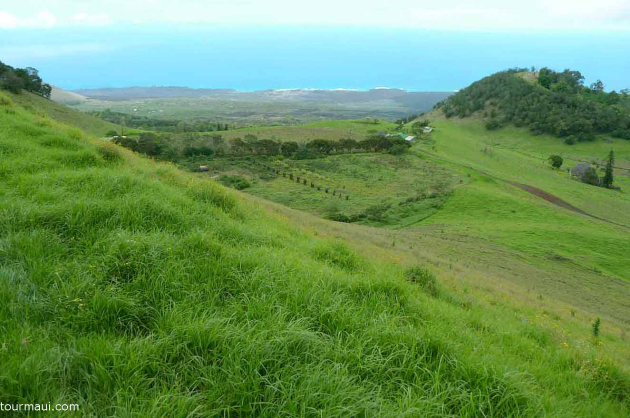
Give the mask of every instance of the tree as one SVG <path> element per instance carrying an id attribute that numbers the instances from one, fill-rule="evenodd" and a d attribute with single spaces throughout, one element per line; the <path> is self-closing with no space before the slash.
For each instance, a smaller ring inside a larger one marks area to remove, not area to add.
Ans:
<path id="1" fill-rule="evenodd" d="M 563 164 L 563 159 L 561 156 L 557 155 L 553 155 L 549 157 L 550 164 L 551 164 L 553 168 L 559 169 Z"/>
<path id="2" fill-rule="evenodd" d="M 605 174 L 602 180 L 602 184 L 603 186 L 608 188 L 612 187 L 614 179 L 613 177 L 614 161 L 614 152 L 612 149 L 609 154 L 605 169 Z"/>
<path id="3" fill-rule="evenodd" d="M 264 139 L 257 142 L 257 148 L 260 154 L 267 155 L 276 155 L 280 153 L 280 144 L 272 140 L 268 139 Z"/>
<path id="4" fill-rule="evenodd" d="M 331 141 L 322 139 L 317 139 L 310 141 L 307 145 L 307 147 L 319 153 L 329 154 L 332 150 L 334 147 L 333 143 Z"/>
<path id="5" fill-rule="evenodd" d="M 590 89 L 594 91 L 595 92 L 600 93 L 604 91 L 604 87 L 605 87 L 602 81 L 598 79 L 596 82 L 591 84 Z"/>
<path id="6" fill-rule="evenodd" d="M 4 73 L 0 79 L 0 87 L 13 93 L 17 94 L 21 91 L 24 86 L 23 80 L 17 75 L 12 71 L 9 71 Z"/>
<path id="7" fill-rule="evenodd" d="M 346 138 L 339 140 L 339 148 L 346 150 L 348 152 L 350 152 L 358 146 L 357 141 L 352 139 L 344 139 Z"/>
<path id="8" fill-rule="evenodd" d="M 230 144 L 231 152 L 236 155 L 243 155 L 251 152 L 251 147 L 240 138 L 238 137 L 231 140 L 230 139 Z"/>
<path id="9" fill-rule="evenodd" d="M 284 156 L 289 157 L 295 153 L 298 149 L 299 147 L 297 142 L 293 141 L 289 141 L 287 142 L 283 142 L 280 147 L 281 151 L 281 152 Z"/>

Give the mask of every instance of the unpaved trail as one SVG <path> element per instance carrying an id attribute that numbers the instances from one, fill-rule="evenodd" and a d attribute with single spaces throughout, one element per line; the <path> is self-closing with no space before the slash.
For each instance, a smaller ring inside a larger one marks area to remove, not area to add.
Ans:
<path id="1" fill-rule="evenodd" d="M 566 209 L 583 215 L 599 219 L 601 219 L 589 214 L 565 201 L 541 189 L 521 183 L 515 182 L 506 181 L 507 183 L 517 187 L 532 194 L 537 196 L 551 203 Z"/>
<path id="2" fill-rule="evenodd" d="M 431 152 L 423 151 L 426 154 L 434 158 L 450 164 L 457 165 L 472 170 L 489 177 L 509 184 L 545 200 L 553 204 L 562 208 L 587 217 L 608 223 L 625 229 L 630 230 L 630 226 L 618 223 L 590 214 L 563 200 L 556 196 L 541 189 L 535 187 L 520 183 L 506 180 L 466 164 L 456 163 L 446 160 Z"/>
<path id="3" fill-rule="evenodd" d="M 588 217 L 612 224 L 618 226 L 628 229 L 630 229 L 627 225 L 621 224 L 590 214 L 551 194 L 541 189 L 521 183 L 502 180 L 507 183 L 530 193 L 564 209 L 572 211 Z"/>

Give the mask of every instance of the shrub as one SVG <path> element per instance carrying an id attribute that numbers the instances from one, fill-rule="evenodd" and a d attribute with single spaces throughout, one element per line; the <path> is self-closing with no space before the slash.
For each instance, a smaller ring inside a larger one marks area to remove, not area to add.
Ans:
<path id="1" fill-rule="evenodd" d="M 220 175 L 219 182 L 228 187 L 233 188 L 237 190 L 242 190 L 251 187 L 251 185 L 249 181 L 241 176 Z"/>
<path id="2" fill-rule="evenodd" d="M 598 317 L 592 326 L 593 336 L 597 338 L 600 334 L 601 319 Z"/>
<path id="3" fill-rule="evenodd" d="M 368 220 L 380 222 L 385 219 L 385 215 L 391 206 L 391 204 L 385 203 L 374 205 L 369 207 L 364 211 L 365 215 Z"/>
<path id="4" fill-rule="evenodd" d="M 496 130 L 500 128 L 501 127 L 501 123 L 496 119 L 492 119 L 485 124 L 486 129 L 489 130 Z"/>
<path id="5" fill-rule="evenodd" d="M 600 184 L 600 180 L 596 170 L 594 167 L 589 167 L 581 177 L 580 180 L 584 183 L 599 186 Z"/>
<path id="6" fill-rule="evenodd" d="M 107 137 L 113 137 L 118 135 L 118 133 L 114 130 L 110 130 L 104 135 Z"/>
<path id="7" fill-rule="evenodd" d="M 394 145 L 388 152 L 393 155 L 400 155 L 405 154 L 408 150 L 410 148 L 402 144 L 396 144 L 398 145 Z"/>
<path id="8" fill-rule="evenodd" d="M 326 219 L 333 221 L 346 223 L 350 223 L 352 222 L 351 217 L 346 214 L 341 212 L 336 212 L 338 213 L 333 213 L 326 215 Z"/>
<path id="9" fill-rule="evenodd" d="M 425 291 L 429 294 L 434 297 L 440 296 L 441 290 L 439 283 L 436 277 L 428 269 L 421 267 L 412 267 L 405 271 L 405 277 L 410 281 L 419 285 Z"/>
<path id="10" fill-rule="evenodd" d="M 548 160 L 549 160 L 553 168 L 559 169 L 563 164 L 563 159 L 561 156 L 557 155 L 551 155 Z"/>

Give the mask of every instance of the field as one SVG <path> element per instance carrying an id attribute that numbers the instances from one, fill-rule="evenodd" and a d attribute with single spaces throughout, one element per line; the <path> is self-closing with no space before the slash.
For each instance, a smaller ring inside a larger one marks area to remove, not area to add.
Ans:
<path id="1" fill-rule="evenodd" d="M 338 213 L 350 216 L 381 208 L 379 215 L 362 218 L 354 223 L 384 227 L 394 231 L 385 234 L 388 245 L 405 242 L 424 254 L 411 256 L 427 257 L 440 246 L 428 241 L 424 246 L 414 243 L 421 235 L 426 242 L 427 235 L 448 244 L 449 251 L 440 252 L 435 258 L 448 258 L 451 265 L 474 262 L 484 266 L 474 274 L 483 274 L 501 264 L 501 276 L 542 297 L 549 295 L 596 315 L 605 315 L 626 325 L 630 306 L 630 260 L 625 253 L 630 243 L 628 234 L 630 201 L 627 193 L 630 183 L 624 166 L 628 164 L 630 145 L 627 141 L 601 138 L 597 142 L 570 146 L 553 137 L 534 136 L 522 129 L 510 128 L 489 132 L 476 119 L 446 120 L 435 114 L 431 114 L 435 130 L 430 137 L 418 140 L 407 155 L 397 157 L 385 154 L 334 155 L 312 160 L 292 160 L 216 159 L 210 163 L 212 177 L 224 174 L 245 176 L 253 185 L 245 191 L 251 194 L 323 217 L 339 218 Z M 565 169 L 553 170 L 547 160 L 550 154 L 563 154 L 567 168 L 579 161 L 603 160 L 612 146 L 617 154 L 616 182 L 622 189 L 617 191 L 585 185 L 571 178 Z M 588 214 L 573 212 L 527 191 L 525 185 L 536 188 Z M 270 167 L 307 179 L 307 186 L 270 172 Z M 301 127 L 279 127 L 283 140 L 300 139 L 291 135 Z M 311 181 L 323 188 L 319 191 L 310 187 Z M 323 192 L 324 186 L 329 188 L 329 195 Z"/>
<path id="2" fill-rule="evenodd" d="M 397 125 L 391 122 L 380 120 L 375 121 L 363 119 L 364 120 L 347 120 L 314 122 L 290 126 L 258 126 L 248 127 L 219 132 L 224 137 L 229 140 L 238 137 L 242 138 L 248 134 L 254 135 L 261 139 L 272 139 L 278 141 L 295 141 L 299 143 L 304 143 L 314 139 L 324 139 L 336 141 L 343 138 L 362 140 L 371 132 L 388 131 L 395 129 Z"/>
<path id="3" fill-rule="evenodd" d="M 430 110 L 434 104 L 449 94 L 427 93 L 439 96 L 420 101 L 408 103 L 387 99 L 374 99 L 353 102 L 329 100 L 323 101 L 304 99 L 265 97 L 228 98 L 214 97 L 197 97 L 134 99 L 119 101 L 92 99 L 72 104 L 73 108 L 86 112 L 108 109 L 118 112 L 159 118 L 188 120 L 203 119 L 225 122 L 241 126 L 264 125 L 287 125 L 320 121 L 371 118 L 393 120 L 423 111 Z"/>
<path id="4" fill-rule="evenodd" d="M 79 403 L 80 415 L 272 417 L 279 416 L 483 416 L 626 417 L 630 412 L 630 353 L 628 345 L 626 258 L 607 260 L 601 247 L 585 262 L 588 245 L 625 246 L 627 233 L 618 227 L 558 208 L 498 179 L 516 180 L 552 191 L 579 207 L 618 222 L 626 221 L 620 213 L 607 213 L 606 207 L 626 204 L 624 198 L 594 190 L 590 196 L 603 202 L 599 210 L 580 201 L 583 186 L 543 166 L 537 159 L 522 161 L 533 172 L 520 176 L 515 165 L 517 152 L 499 148 L 486 164 L 483 148 L 469 157 L 458 152 L 463 145 L 477 150 L 489 135 L 473 126 L 468 137 L 462 125 L 436 119 L 437 132 L 402 158 L 384 155 L 347 155 L 303 162 L 304 168 L 343 182 L 369 175 L 368 167 L 379 166 L 364 194 L 374 188 L 396 199 L 434 184 L 430 177 L 414 186 L 411 172 L 429 171 L 450 180 L 452 192 L 435 214 L 407 228 L 393 229 L 333 222 L 240 192 L 227 190 L 210 179 L 146 159 L 18 105 L 4 95 L 0 97 L 0 348 L 0 393 L 4 403 Z M 572 241 L 555 256 L 534 248 L 553 238 L 548 247 L 584 236 L 588 244 Z M 570 290 L 593 284 L 593 293 L 573 298 Z M 601 333 L 594 337 L 591 324 L 597 315 L 602 317 Z M 393 175 L 396 164 L 405 164 L 405 176 Z M 492 135 L 514 136 L 506 131 Z M 357 177 L 348 169 L 356 165 Z"/>

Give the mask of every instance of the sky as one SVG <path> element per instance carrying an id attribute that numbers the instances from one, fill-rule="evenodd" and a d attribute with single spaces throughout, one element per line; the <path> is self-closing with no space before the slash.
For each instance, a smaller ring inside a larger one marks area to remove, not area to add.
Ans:
<path id="1" fill-rule="evenodd" d="M 43 28 L 140 24 L 160 24 L 173 25 L 197 23 L 239 25 L 243 24 L 286 25 L 339 25 L 418 28 L 423 29 L 492 31 L 497 30 L 558 30 L 571 29 L 584 31 L 597 30 L 630 30 L 630 0 L 535 0 L 521 1 L 491 0 L 446 0 L 442 1 L 410 0 L 328 0 L 308 1 L 286 0 L 118 0 L 3 0 L 0 4 L 0 29 L 23 28 Z"/>
<path id="2" fill-rule="evenodd" d="M 436 90 L 458 89 L 485 75 L 514 66 L 548 66 L 560 70 L 579 67 L 590 78 L 603 78 L 608 88 L 627 88 L 630 71 L 630 0 L 534 0 L 511 2 L 504 0 L 388 0 L 322 0 L 306 2 L 295 0 L 34 0 L 0 0 L 0 60 L 14 66 L 35 66 L 45 79 L 63 88 L 116 87 L 135 85 L 180 85 L 239 89 L 292 88 L 367 88 L 384 85 L 409 89 Z"/>

